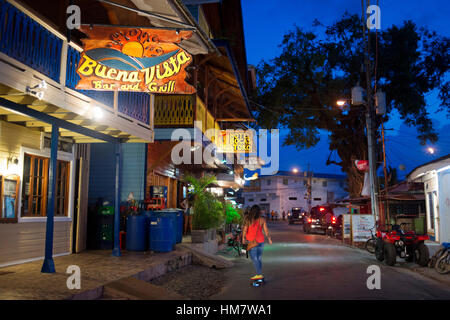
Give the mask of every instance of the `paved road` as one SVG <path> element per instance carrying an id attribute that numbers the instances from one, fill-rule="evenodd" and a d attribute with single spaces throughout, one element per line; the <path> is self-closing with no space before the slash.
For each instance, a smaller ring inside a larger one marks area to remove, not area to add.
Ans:
<path id="1" fill-rule="evenodd" d="M 335 239 L 327 239 L 322 235 L 312 235 L 304 234 L 301 225 L 287 225 L 287 223 L 278 223 L 269 227 L 273 236 L 274 244 L 270 246 L 266 244 L 263 255 L 263 271 L 267 280 L 265 287 L 251 287 L 249 278 L 255 273 L 250 259 L 242 258 L 234 259 L 235 267 L 227 270 L 226 274 L 229 279 L 225 288 L 211 299 L 265 299 L 271 300 L 278 299 L 423 299 L 450 299 L 450 287 L 401 267 L 388 267 L 378 262 L 372 255 L 367 252 L 345 246 Z M 367 267 L 374 264 L 381 266 L 381 290 L 369 290 L 366 285 L 367 278 L 371 276 L 367 272 Z"/>

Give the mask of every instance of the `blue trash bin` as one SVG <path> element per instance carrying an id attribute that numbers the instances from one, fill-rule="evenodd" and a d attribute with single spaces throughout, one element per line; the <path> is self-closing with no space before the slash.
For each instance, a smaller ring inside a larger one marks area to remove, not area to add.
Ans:
<path id="1" fill-rule="evenodd" d="M 183 230 L 183 221 L 184 217 L 183 214 L 184 214 L 182 209 L 167 209 L 162 211 L 165 212 L 163 213 L 170 215 L 174 220 L 174 227 L 176 231 L 175 239 L 175 243 L 180 243 L 182 242 Z"/>
<path id="2" fill-rule="evenodd" d="M 143 215 L 132 215 L 127 217 L 127 225 L 126 230 L 127 234 L 126 249 L 129 251 L 146 251 L 148 243 L 148 220 L 147 216 Z"/>
<path id="3" fill-rule="evenodd" d="M 178 226 L 177 213 L 175 210 L 171 209 L 164 209 L 166 210 L 161 210 L 161 214 L 165 216 L 170 218 L 172 222 L 173 226 L 174 233 L 172 234 L 173 238 L 173 245 L 174 247 L 177 242 Z"/>
<path id="4" fill-rule="evenodd" d="M 150 250 L 157 252 L 169 252 L 173 250 L 174 244 L 174 237 L 175 231 L 173 222 L 172 218 L 166 215 L 159 212 L 154 212 L 150 214 L 150 218 L 149 222 L 150 224 L 149 233 L 149 246 Z"/>

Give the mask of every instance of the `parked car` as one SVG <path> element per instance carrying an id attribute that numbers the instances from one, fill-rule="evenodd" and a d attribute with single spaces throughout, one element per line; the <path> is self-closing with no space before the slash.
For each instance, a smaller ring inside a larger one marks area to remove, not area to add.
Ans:
<path id="1" fill-rule="evenodd" d="M 309 214 L 304 217 L 303 228 L 304 232 L 309 234 L 313 231 L 321 231 L 325 234 L 328 227 L 325 219 L 325 215 L 329 212 L 333 215 L 332 220 L 333 225 L 336 223 L 336 219 L 334 216 L 332 208 L 328 206 L 316 206 L 311 208 Z"/>
<path id="2" fill-rule="evenodd" d="M 303 222 L 303 216 L 305 215 L 305 211 L 300 207 L 294 207 L 288 215 L 288 218 L 289 224 L 293 224 L 296 222 Z"/>

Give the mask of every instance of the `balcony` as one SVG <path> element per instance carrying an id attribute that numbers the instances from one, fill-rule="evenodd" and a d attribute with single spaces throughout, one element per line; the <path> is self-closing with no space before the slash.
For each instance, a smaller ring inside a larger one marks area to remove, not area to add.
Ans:
<path id="1" fill-rule="evenodd" d="M 17 101 L 17 96 L 21 94 L 25 96 L 26 88 L 41 80 L 45 80 L 48 85 L 42 104 L 46 104 L 51 107 L 52 116 L 56 116 L 79 125 L 83 123 L 93 128 L 93 124 L 87 113 L 94 107 L 99 107 L 104 111 L 105 117 L 95 125 L 102 125 L 102 130 L 116 137 L 127 138 L 131 140 L 151 142 L 152 132 L 150 102 L 151 96 L 146 93 L 122 92 L 109 92 L 76 90 L 75 87 L 79 79 L 76 69 L 82 49 L 76 44 L 67 42 L 66 37 L 43 20 L 18 4 L 13 4 L 4 0 L 0 0 L 0 82 L 3 96 L 7 99 Z M 31 103 L 27 103 L 28 107 L 35 108 Z"/>
<path id="2" fill-rule="evenodd" d="M 215 121 L 213 116 L 206 108 L 203 102 L 197 95 L 173 95 L 169 96 L 165 95 L 155 96 L 154 115 L 154 124 L 155 128 L 197 128 L 211 140 L 212 136 L 206 131 L 210 129 L 220 130 L 220 127 L 217 121 Z"/>

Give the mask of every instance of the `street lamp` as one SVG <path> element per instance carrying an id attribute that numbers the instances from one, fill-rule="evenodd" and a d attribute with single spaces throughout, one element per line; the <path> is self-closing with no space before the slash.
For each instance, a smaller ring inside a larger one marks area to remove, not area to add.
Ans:
<path id="1" fill-rule="evenodd" d="M 292 171 L 294 172 L 292 173 L 296 173 L 294 174 L 298 173 L 298 169 L 296 168 L 295 167 Z"/>
<path id="2" fill-rule="evenodd" d="M 432 147 L 428 147 L 427 149 L 427 153 L 434 155 L 433 154 L 435 153 L 436 149 Z"/>
<path id="3" fill-rule="evenodd" d="M 341 107 L 345 105 L 347 102 L 346 100 L 339 100 L 336 102 L 337 106 Z"/>

